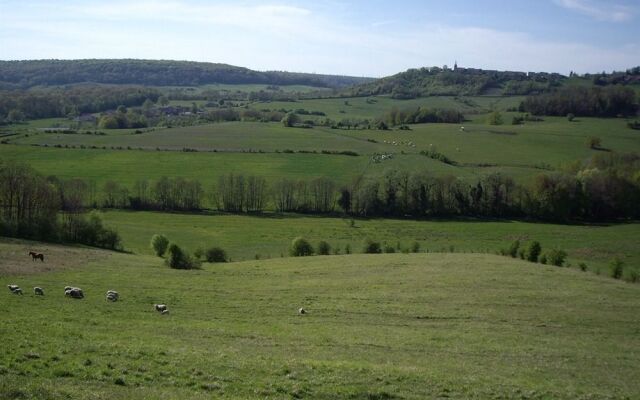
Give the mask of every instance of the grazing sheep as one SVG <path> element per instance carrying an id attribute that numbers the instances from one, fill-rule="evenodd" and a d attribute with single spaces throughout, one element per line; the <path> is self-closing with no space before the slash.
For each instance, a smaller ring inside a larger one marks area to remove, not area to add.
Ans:
<path id="1" fill-rule="evenodd" d="M 164 311 L 168 311 L 167 306 L 164 304 L 155 304 L 154 306 L 156 310 L 157 311 L 163 313 Z"/>
<path id="2" fill-rule="evenodd" d="M 21 288 L 17 287 L 19 288 L 14 289 L 12 292 L 12 293 L 21 295 L 23 294 Z"/>
<path id="3" fill-rule="evenodd" d="M 303 308 L 299 308 L 298 313 L 301 315 L 303 315 L 307 313 L 307 311 Z"/>
<path id="4" fill-rule="evenodd" d="M 106 299 L 113 302 L 117 301 L 119 298 L 119 293 L 115 291 L 111 290 L 108 290 L 106 294 Z"/>
<path id="5" fill-rule="evenodd" d="M 11 292 L 13 292 L 17 289 L 19 289 L 19 286 L 17 285 L 7 285 L 7 286 Z"/>
<path id="6" fill-rule="evenodd" d="M 84 295 L 82 289 L 78 288 L 71 288 L 67 290 L 65 290 L 65 296 L 70 297 L 76 299 L 80 299 L 84 298 Z"/>
<path id="7" fill-rule="evenodd" d="M 37 295 L 44 296 L 44 290 L 40 287 L 34 287 L 33 290 L 34 290 L 34 294 Z"/>
<path id="8" fill-rule="evenodd" d="M 64 290 L 66 293 L 67 291 L 72 289 L 72 287 L 70 286 L 66 286 L 65 285 Z"/>
<path id="9" fill-rule="evenodd" d="M 167 309 L 163 310 L 161 313 L 162 315 L 170 313 L 169 312 L 169 310 Z"/>

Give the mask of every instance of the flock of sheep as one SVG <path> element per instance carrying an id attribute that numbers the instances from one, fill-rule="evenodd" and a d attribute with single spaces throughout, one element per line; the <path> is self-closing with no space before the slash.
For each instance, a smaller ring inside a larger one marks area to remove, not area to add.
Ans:
<path id="1" fill-rule="evenodd" d="M 64 289 L 65 296 L 76 299 L 80 299 L 84 298 L 84 293 L 82 289 L 77 287 L 66 286 Z M 108 290 L 106 293 L 106 300 L 114 302 L 119 300 L 119 292 L 112 290 Z M 154 304 L 155 310 L 164 315 L 170 313 L 166 304 Z M 11 284 L 7 286 L 12 293 L 18 295 L 23 295 L 22 289 L 17 285 Z M 44 289 L 40 287 L 34 287 L 33 289 L 35 295 L 44 296 Z M 299 308 L 298 312 L 301 316 L 308 313 L 304 308 Z"/>
<path id="2" fill-rule="evenodd" d="M 66 297 L 77 299 L 84 299 L 84 293 L 82 289 L 77 287 L 66 286 L 64 289 L 64 293 Z M 108 290 L 106 293 L 106 300 L 113 302 L 118 301 L 120 297 L 118 292 L 114 290 Z M 19 286 L 14 284 L 6 285 L 12 293 L 18 295 L 23 295 L 23 291 Z M 168 314 L 169 312 L 167 305 L 163 304 L 155 304 L 154 306 L 157 311 L 162 314 Z M 44 289 L 40 287 L 33 287 L 34 294 L 38 296 L 44 296 Z"/>
<path id="3" fill-rule="evenodd" d="M 66 286 L 64 289 L 65 296 L 76 299 L 84 299 L 84 293 L 82 289 L 77 287 Z M 106 300 L 108 301 L 115 302 L 119 300 L 119 293 L 114 290 L 108 290 L 106 293 Z M 170 313 L 166 304 L 153 304 L 156 311 L 163 315 Z M 11 284 L 7 286 L 12 293 L 18 295 L 23 295 L 23 290 L 17 285 Z M 44 296 L 44 289 L 40 287 L 33 287 L 34 294 L 38 296 Z M 308 313 L 304 308 L 299 308 L 298 314 L 303 315 Z M 32 255 L 33 251 L 29 254 Z"/>

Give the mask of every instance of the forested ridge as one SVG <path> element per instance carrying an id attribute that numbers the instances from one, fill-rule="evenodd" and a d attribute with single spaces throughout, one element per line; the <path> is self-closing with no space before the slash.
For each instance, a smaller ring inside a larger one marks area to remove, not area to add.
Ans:
<path id="1" fill-rule="evenodd" d="M 210 84 L 258 84 L 281 85 L 304 85 L 320 87 L 339 88 L 373 80 L 369 78 L 276 71 L 256 71 L 226 64 L 184 61 L 121 59 L 88 59 L 86 60 L 36 60 L 0 61 L 0 88 L 10 89 L 15 88 L 27 88 L 38 86 L 66 85 L 80 83 L 127 84 L 153 86 L 196 86 Z"/>
<path id="2" fill-rule="evenodd" d="M 370 82 L 360 84 L 350 89 L 350 94 L 355 96 L 378 95 L 390 95 L 394 98 L 405 99 L 432 96 L 521 95 L 535 95 L 554 92 L 563 87 L 573 82 L 582 85 L 606 86 L 611 85 L 629 85 L 640 84 L 640 67 L 635 67 L 623 72 L 577 75 L 572 72 L 569 77 L 558 73 L 536 72 L 501 71 L 472 68 L 445 67 L 436 67 L 414 68 L 397 74 Z"/>

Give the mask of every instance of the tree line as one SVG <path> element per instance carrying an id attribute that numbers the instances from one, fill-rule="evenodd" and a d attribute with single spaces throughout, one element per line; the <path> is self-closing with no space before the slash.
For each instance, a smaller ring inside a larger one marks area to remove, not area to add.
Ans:
<path id="1" fill-rule="evenodd" d="M 619 115 L 628 116 L 636 115 L 638 108 L 637 97 L 635 92 L 632 88 L 620 85 L 613 85 L 601 87 L 591 87 L 571 86 L 565 87 L 555 92 L 528 97 L 520 104 L 520 111 L 528 112 L 535 115 L 565 116 L 569 114 L 587 117 L 614 117 Z"/>
<path id="2" fill-rule="evenodd" d="M 38 240 L 72 242 L 116 250 L 121 248 L 121 240 L 117 232 L 104 226 L 98 214 L 86 213 L 86 197 L 90 194 L 91 186 L 81 179 L 60 180 L 54 177 L 44 177 L 26 165 L 9 163 L 0 163 L 0 236 L 18 237 Z"/>
<path id="3" fill-rule="evenodd" d="M 0 121 L 13 122 L 19 122 L 25 119 L 32 119 L 75 116 L 86 113 L 93 113 L 116 109 L 119 106 L 131 107 L 142 105 L 147 99 L 155 103 L 161 95 L 157 89 L 130 86 L 124 87 L 82 86 L 67 88 L 20 90 L 0 90 Z"/>
<path id="4" fill-rule="evenodd" d="M 41 85 L 46 86 L 92 82 L 104 84 L 128 84 L 158 86 L 198 86 L 215 83 L 231 84 L 306 85 L 320 87 L 343 87 L 373 80 L 369 78 L 303 73 L 293 73 L 281 71 L 270 71 L 262 72 L 225 64 L 198 62 L 161 60 L 106 59 L 85 60 L 44 60 L 0 61 L 0 87 L 13 88 L 26 88 Z"/>
<path id="5" fill-rule="evenodd" d="M 324 214 L 342 214 L 361 217 L 408 217 L 412 218 L 453 217 L 520 218 L 563 222 L 575 220 L 599 221 L 640 217 L 640 156 L 636 154 L 604 153 L 570 166 L 566 170 L 540 174 L 527 184 L 516 183 L 512 178 L 498 173 L 488 175 L 475 182 L 464 181 L 452 176 L 433 176 L 425 172 L 410 172 L 392 169 L 385 172 L 382 177 L 359 179 L 349 184 L 341 184 L 327 177 L 305 180 L 284 178 L 268 181 L 264 177 L 239 174 L 221 175 L 216 184 L 208 187 L 193 179 L 163 177 L 154 181 L 138 179 L 131 188 L 111 180 L 99 187 L 80 179 L 60 180 L 53 178 L 31 178 L 43 183 L 41 196 L 53 196 L 61 201 L 61 206 L 52 210 L 74 210 L 86 208 L 125 208 L 137 210 L 178 211 L 200 211 L 207 208 L 234 213 L 258 213 L 266 211 Z M 38 202 L 37 212 L 26 213 L 24 218 L 38 220 L 40 215 L 48 209 L 39 209 L 51 202 Z"/>

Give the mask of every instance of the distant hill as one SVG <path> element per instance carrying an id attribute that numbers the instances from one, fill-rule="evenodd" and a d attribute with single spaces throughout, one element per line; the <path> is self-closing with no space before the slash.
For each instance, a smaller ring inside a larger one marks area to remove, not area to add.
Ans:
<path id="1" fill-rule="evenodd" d="M 275 71 L 262 72 L 225 64 L 182 61 L 118 59 L 91 59 L 87 60 L 46 60 L 0 61 L 0 88 L 28 88 L 36 86 L 47 86 L 83 83 L 116 84 L 129 84 L 155 86 L 195 86 L 218 83 L 225 84 L 303 85 L 332 88 L 339 88 L 374 81 L 370 78 Z"/>
<path id="2" fill-rule="evenodd" d="M 410 69 L 401 73 L 374 81 L 361 84 L 351 89 L 351 95 L 375 95 L 386 94 L 399 99 L 403 99 L 437 95 L 481 95 L 485 94 L 506 95 L 525 95 L 543 93 L 563 84 L 568 78 L 560 74 L 554 73 L 543 73 L 486 70 L 469 68 L 444 69 L 437 67 Z"/>

